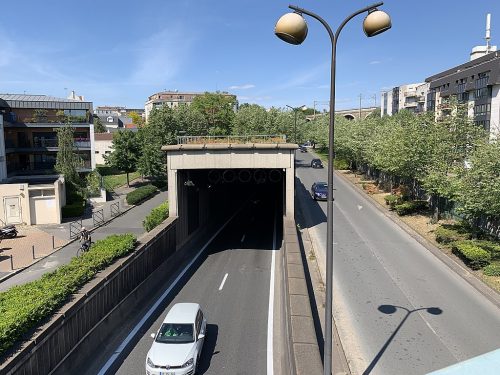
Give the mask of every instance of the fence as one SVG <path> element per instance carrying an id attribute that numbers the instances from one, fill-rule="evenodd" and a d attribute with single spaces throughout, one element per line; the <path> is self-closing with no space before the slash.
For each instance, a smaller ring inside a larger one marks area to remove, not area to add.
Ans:
<path id="1" fill-rule="evenodd" d="M 114 217 L 119 215 L 120 214 L 120 210 L 119 201 L 118 202 L 112 203 L 110 206 L 110 211 L 111 217 Z"/>
<path id="2" fill-rule="evenodd" d="M 70 239 L 72 239 L 76 238 L 80 234 L 82 226 L 83 226 L 82 220 L 81 218 L 75 221 L 71 222 L 70 223 Z"/>
<path id="3" fill-rule="evenodd" d="M 93 227 L 96 227 L 104 223 L 105 221 L 104 217 L 104 213 L 103 209 L 101 209 L 92 212 Z"/>

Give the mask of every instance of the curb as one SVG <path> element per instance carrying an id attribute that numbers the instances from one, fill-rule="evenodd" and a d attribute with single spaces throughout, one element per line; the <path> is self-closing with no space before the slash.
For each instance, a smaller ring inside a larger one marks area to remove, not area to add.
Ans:
<path id="1" fill-rule="evenodd" d="M 17 269 L 13 271 L 4 277 L 0 278 L 0 283 L 12 277 L 36 264 L 50 256 L 55 254 L 69 245 L 77 241 L 77 237 L 68 242 L 51 253 L 36 259 L 36 261 L 25 267 Z M 128 207 L 122 211 L 117 215 L 113 217 L 109 220 L 89 230 L 90 233 L 94 232 L 97 229 L 104 226 L 126 213 L 133 208 L 138 205 L 128 205 Z M 137 203 L 140 204 L 147 200 L 147 199 Z M 156 194 L 149 197 L 152 198 L 157 195 Z"/>
<path id="2" fill-rule="evenodd" d="M 391 220 L 445 264 L 453 271 L 478 291 L 497 307 L 500 308 L 500 294 L 488 286 L 475 275 L 466 268 L 444 253 L 438 248 L 400 219 L 392 212 L 386 210 L 377 201 L 358 186 L 354 184 L 346 177 L 341 173 L 334 171 L 335 175 L 341 178 L 351 186 L 359 193 L 368 198 L 372 201 L 374 207 Z"/>

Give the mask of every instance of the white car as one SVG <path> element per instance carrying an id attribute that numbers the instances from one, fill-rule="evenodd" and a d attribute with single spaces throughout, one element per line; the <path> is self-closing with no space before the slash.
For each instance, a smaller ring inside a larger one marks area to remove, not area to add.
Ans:
<path id="1" fill-rule="evenodd" d="M 206 320 L 199 304 L 193 303 L 177 303 L 170 309 L 157 333 L 152 333 L 151 336 L 154 341 L 148 353 L 145 366 L 147 375 L 190 375 L 195 374 L 196 370 L 203 346 L 206 330 Z"/>

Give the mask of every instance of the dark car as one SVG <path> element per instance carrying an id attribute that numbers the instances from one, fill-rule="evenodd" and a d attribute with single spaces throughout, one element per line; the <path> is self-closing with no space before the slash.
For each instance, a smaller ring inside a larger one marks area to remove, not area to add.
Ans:
<path id="1" fill-rule="evenodd" d="M 305 153 L 307 152 L 307 148 L 306 147 L 300 146 L 299 148 L 300 152 Z"/>
<path id="2" fill-rule="evenodd" d="M 311 195 L 314 200 L 327 200 L 328 188 L 328 184 L 325 182 L 316 182 L 312 185 L 311 190 Z"/>
<path id="3" fill-rule="evenodd" d="M 319 159 L 313 159 L 311 162 L 311 167 L 314 168 L 323 168 L 323 165 L 321 160 Z"/>

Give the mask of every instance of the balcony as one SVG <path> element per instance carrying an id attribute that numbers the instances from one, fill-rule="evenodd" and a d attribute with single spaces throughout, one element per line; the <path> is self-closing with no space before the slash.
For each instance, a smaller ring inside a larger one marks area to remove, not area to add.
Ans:
<path id="1" fill-rule="evenodd" d="M 27 163 L 11 162 L 7 162 L 7 173 L 8 177 L 18 176 L 23 175 L 45 175 L 58 174 L 55 170 L 55 161 L 50 162 L 35 162 Z M 90 160 L 82 160 L 80 165 L 77 169 L 78 172 L 88 171 L 92 169 Z"/>
<path id="2" fill-rule="evenodd" d="M 5 139 L 5 145 L 6 151 L 11 152 L 29 151 L 33 151 L 36 149 L 51 149 L 49 148 L 58 149 L 58 142 L 57 138 L 44 138 L 34 137 L 32 144 L 29 140 L 27 140 L 21 142 L 10 139 Z M 91 149 L 91 142 L 90 138 L 74 138 L 74 149 Z"/>

